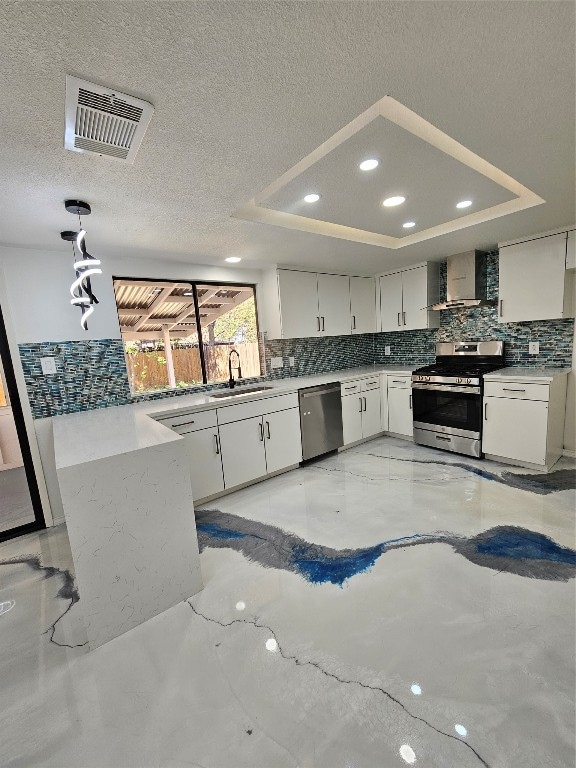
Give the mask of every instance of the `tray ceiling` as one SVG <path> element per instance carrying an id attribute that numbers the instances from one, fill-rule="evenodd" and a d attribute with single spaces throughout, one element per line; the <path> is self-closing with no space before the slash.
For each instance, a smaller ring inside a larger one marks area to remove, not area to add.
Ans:
<path id="1" fill-rule="evenodd" d="M 338 132 L 234 214 L 240 218 L 388 248 L 400 248 L 544 203 L 543 199 L 444 133 L 391 97 L 386 96 Z M 359 164 L 367 158 L 378 159 L 378 166 L 368 171 L 360 170 Z M 403 202 L 387 208 L 382 202 L 396 197 Z M 471 206 L 458 210 L 457 203 L 465 199 Z M 402 226 L 407 221 L 411 224 L 409 232 Z M 310 192 L 318 199 L 306 201 Z"/>

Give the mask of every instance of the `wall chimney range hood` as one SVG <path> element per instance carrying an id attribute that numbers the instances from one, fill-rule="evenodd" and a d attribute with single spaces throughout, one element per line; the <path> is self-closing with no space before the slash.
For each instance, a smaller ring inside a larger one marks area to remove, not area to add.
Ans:
<path id="1" fill-rule="evenodd" d="M 447 257 L 447 297 L 445 302 L 435 304 L 429 308 L 433 310 L 443 310 L 461 308 L 472 308 L 486 306 L 496 306 L 496 301 L 486 299 L 486 253 L 480 251 L 473 250 Z"/>

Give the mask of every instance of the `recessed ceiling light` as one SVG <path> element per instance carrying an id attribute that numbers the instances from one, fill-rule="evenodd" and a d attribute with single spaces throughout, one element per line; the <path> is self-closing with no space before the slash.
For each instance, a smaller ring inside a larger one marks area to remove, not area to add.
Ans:
<path id="1" fill-rule="evenodd" d="M 458 202 L 456 205 L 457 208 L 460 209 L 466 208 L 472 205 L 472 201 L 470 200 L 465 200 Z"/>
<path id="2" fill-rule="evenodd" d="M 225 258 L 227 259 L 224 260 L 229 263 L 237 263 L 241 261 L 241 257 L 233 256 Z"/>
<path id="3" fill-rule="evenodd" d="M 406 229 L 413 228 L 416 224 L 416 222 L 412 221 L 408 221 L 403 224 L 403 228 L 408 228 Z"/>
<path id="4" fill-rule="evenodd" d="M 404 203 L 406 198 L 403 196 L 393 196 L 388 198 L 383 201 L 383 206 L 388 207 L 393 207 Z"/>
<path id="5" fill-rule="evenodd" d="M 375 169 L 379 164 L 379 160 L 372 158 L 361 162 L 358 167 L 363 171 L 369 171 Z"/>
<path id="6" fill-rule="evenodd" d="M 316 202 L 320 199 L 320 195 L 316 193 L 310 193 L 312 194 L 308 194 L 304 197 L 304 201 L 308 203 L 312 203 Z"/>

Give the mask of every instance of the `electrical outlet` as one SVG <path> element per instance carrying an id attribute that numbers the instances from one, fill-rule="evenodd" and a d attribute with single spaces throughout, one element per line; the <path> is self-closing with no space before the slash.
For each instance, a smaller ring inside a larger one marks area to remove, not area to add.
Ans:
<path id="1" fill-rule="evenodd" d="M 272 357 L 271 360 L 271 368 L 274 369 L 279 369 L 283 368 L 283 358 L 281 357 Z"/>
<path id="2" fill-rule="evenodd" d="M 40 359 L 41 367 L 43 375 L 56 374 L 56 363 L 55 358 L 51 357 L 44 357 Z"/>
<path id="3" fill-rule="evenodd" d="M 289 358 L 289 365 L 290 367 L 294 367 L 295 365 L 295 357 L 291 356 Z"/>
<path id="4" fill-rule="evenodd" d="M 534 355 L 538 355 L 539 353 L 539 342 L 529 342 L 529 354 Z"/>
<path id="5" fill-rule="evenodd" d="M 385 348 L 385 354 L 386 356 L 390 356 L 391 354 L 391 347 L 390 345 L 386 345 Z"/>

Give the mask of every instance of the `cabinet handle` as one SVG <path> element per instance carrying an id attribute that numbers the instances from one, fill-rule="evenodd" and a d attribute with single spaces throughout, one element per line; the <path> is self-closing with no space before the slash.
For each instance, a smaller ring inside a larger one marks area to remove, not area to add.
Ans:
<path id="1" fill-rule="evenodd" d="M 195 420 L 189 420 L 191 421 L 187 421 L 173 424 L 172 427 L 173 428 L 196 423 L 195 422 Z"/>
<path id="2" fill-rule="evenodd" d="M 505 388 L 504 388 L 503 387 L 503 391 L 514 392 L 526 392 L 526 390 L 524 389 Z"/>
<path id="3" fill-rule="evenodd" d="M 321 317 L 322 321 L 322 331 L 325 331 L 325 320 L 324 316 Z"/>
<path id="4" fill-rule="evenodd" d="M 412 409 L 412 392 L 409 397 L 409 408 Z"/>
<path id="5" fill-rule="evenodd" d="M 398 325 L 400 328 L 401 324 L 401 314 L 402 313 L 398 312 Z"/>
<path id="6" fill-rule="evenodd" d="M 403 318 L 403 325 L 406 325 L 406 314 L 403 310 L 402 314 Z"/>
<path id="7" fill-rule="evenodd" d="M 270 429 L 270 424 L 267 420 L 266 423 L 267 439 L 269 439 L 271 438 Z"/>
<path id="8" fill-rule="evenodd" d="M 362 397 L 360 397 L 359 400 L 360 405 L 359 412 L 362 413 L 363 409 L 362 401 Z"/>
<path id="9" fill-rule="evenodd" d="M 219 438 L 217 434 L 214 435 L 215 443 L 215 451 L 216 455 L 219 455 L 220 453 Z"/>
<path id="10" fill-rule="evenodd" d="M 367 404 L 366 397 L 363 398 L 364 402 L 364 412 L 366 412 L 367 408 Z"/>
<path id="11" fill-rule="evenodd" d="M 397 383 L 404 384 L 405 382 L 405 380 L 392 380 L 392 383 Z"/>
<path id="12" fill-rule="evenodd" d="M 485 402 L 484 405 L 484 420 L 487 421 L 487 402 Z"/>
<path id="13" fill-rule="evenodd" d="M 357 329 L 356 328 L 356 317 L 354 314 L 352 317 L 353 322 L 352 329 L 353 330 Z"/>
<path id="14" fill-rule="evenodd" d="M 436 440 L 442 441 L 446 441 L 451 442 L 451 438 L 449 437 L 444 437 L 436 435 Z"/>
<path id="15" fill-rule="evenodd" d="M 500 299 L 499 302 L 499 316 L 502 317 L 503 315 L 503 299 Z"/>
<path id="16" fill-rule="evenodd" d="M 321 328 L 320 320 L 320 316 L 317 316 L 317 331 L 320 332 Z"/>
<path id="17" fill-rule="evenodd" d="M 262 422 L 259 422 L 258 426 L 259 428 L 260 441 L 263 442 L 264 440 L 264 430 Z"/>

